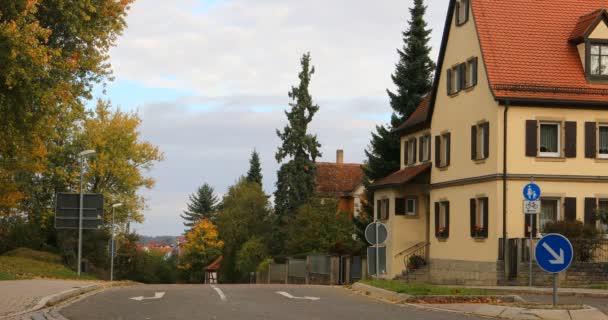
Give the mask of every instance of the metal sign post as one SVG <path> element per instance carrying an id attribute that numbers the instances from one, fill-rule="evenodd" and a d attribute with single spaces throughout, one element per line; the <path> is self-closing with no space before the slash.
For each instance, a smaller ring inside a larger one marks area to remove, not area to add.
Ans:
<path id="1" fill-rule="evenodd" d="M 535 217 L 536 219 L 536 214 L 540 214 L 540 200 L 541 190 L 539 186 L 535 184 L 532 177 L 530 177 L 530 183 L 523 187 L 523 194 L 525 199 L 523 205 L 523 210 L 525 215 L 529 216 L 529 286 L 532 287 L 533 286 L 532 249 L 533 244 L 534 222 Z"/>
<path id="2" fill-rule="evenodd" d="M 549 234 L 542 237 L 539 241 L 535 250 L 537 259 L 536 260 L 540 268 L 549 273 L 553 273 L 553 307 L 557 306 L 558 300 L 558 274 L 569 267 L 573 259 L 573 247 L 569 240 L 561 234 Z"/>
<path id="3" fill-rule="evenodd" d="M 368 265 L 369 267 L 373 266 L 374 273 L 376 279 L 379 279 L 381 261 L 380 256 L 382 255 L 386 256 L 386 248 L 382 245 L 388 237 L 388 230 L 386 226 L 379 221 L 374 221 L 367 226 L 365 230 L 365 239 L 373 246 L 368 247 Z M 373 254 L 374 256 L 372 261 L 369 260 L 370 251 L 369 249 L 373 249 Z M 367 269 L 372 270 L 372 267 Z M 373 262 L 373 265 L 369 263 Z"/>

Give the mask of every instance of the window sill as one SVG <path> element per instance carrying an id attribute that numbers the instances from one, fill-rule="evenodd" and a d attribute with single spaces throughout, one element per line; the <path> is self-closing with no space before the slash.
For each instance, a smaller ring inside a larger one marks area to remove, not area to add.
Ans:
<path id="1" fill-rule="evenodd" d="M 452 93 L 448 94 L 448 97 L 453 98 L 457 97 L 462 90 L 454 93 Z"/>
<path id="2" fill-rule="evenodd" d="M 486 163 L 487 159 L 488 158 L 484 158 L 480 159 L 475 159 L 473 160 L 475 164 L 482 164 Z"/>
<path id="3" fill-rule="evenodd" d="M 477 85 L 469 85 L 471 86 L 467 86 L 464 90 L 466 92 L 470 92 L 474 90 L 476 86 Z"/>
<path id="4" fill-rule="evenodd" d="M 544 156 L 537 156 L 535 159 L 535 161 L 540 162 L 566 162 L 566 158 L 561 156 L 560 157 Z"/>
<path id="5" fill-rule="evenodd" d="M 436 236 L 437 240 L 441 242 L 445 242 L 447 241 L 449 237 L 447 236 Z"/>
<path id="6" fill-rule="evenodd" d="M 476 237 L 472 237 L 475 242 L 485 242 L 487 239 L 487 237 L 483 236 L 474 236 Z"/>
<path id="7" fill-rule="evenodd" d="M 444 166 L 438 167 L 436 168 L 439 169 L 440 171 L 444 171 L 448 170 L 449 166 L 448 164 L 448 166 Z"/>

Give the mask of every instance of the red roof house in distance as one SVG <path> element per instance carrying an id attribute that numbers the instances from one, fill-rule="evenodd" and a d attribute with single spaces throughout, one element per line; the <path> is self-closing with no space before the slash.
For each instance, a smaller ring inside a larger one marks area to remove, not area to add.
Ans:
<path id="1" fill-rule="evenodd" d="M 362 165 L 354 163 L 344 163 L 344 155 L 343 150 L 337 150 L 336 163 L 324 162 L 317 162 L 317 169 L 315 193 L 319 197 L 337 199 L 339 202 L 339 209 L 348 213 L 350 217 L 357 216 L 361 210 L 361 201 L 363 201 L 365 190 L 362 183 L 363 175 Z"/>

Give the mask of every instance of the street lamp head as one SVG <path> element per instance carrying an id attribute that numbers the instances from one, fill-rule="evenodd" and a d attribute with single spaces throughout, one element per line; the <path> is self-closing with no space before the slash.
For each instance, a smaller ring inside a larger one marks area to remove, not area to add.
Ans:
<path id="1" fill-rule="evenodd" d="M 95 154 L 97 152 L 94 150 L 86 150 L 81 152 L 80 151 L 79 156 L 81 156 L 81 157 Z"/>
<path id="2" fill-rule="evenodd" d="M 123 203 L 115 203 L 117 204 L 113 204 L 112 207 L 113 208 L 115 208 L 123 206 Z"/>

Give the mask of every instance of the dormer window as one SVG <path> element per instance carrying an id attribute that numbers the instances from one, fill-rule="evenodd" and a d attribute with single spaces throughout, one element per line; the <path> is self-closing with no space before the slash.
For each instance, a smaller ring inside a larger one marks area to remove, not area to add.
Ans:
<path id="1" fill-rule="evenodd" d="M 589 42 L 589 54 L 588 58 L 589 64 L 589 76 L 595 78 L 599 77 L 602 78 L 608 78 L 608 40 L 604 43 L 597 43 Z"/>

